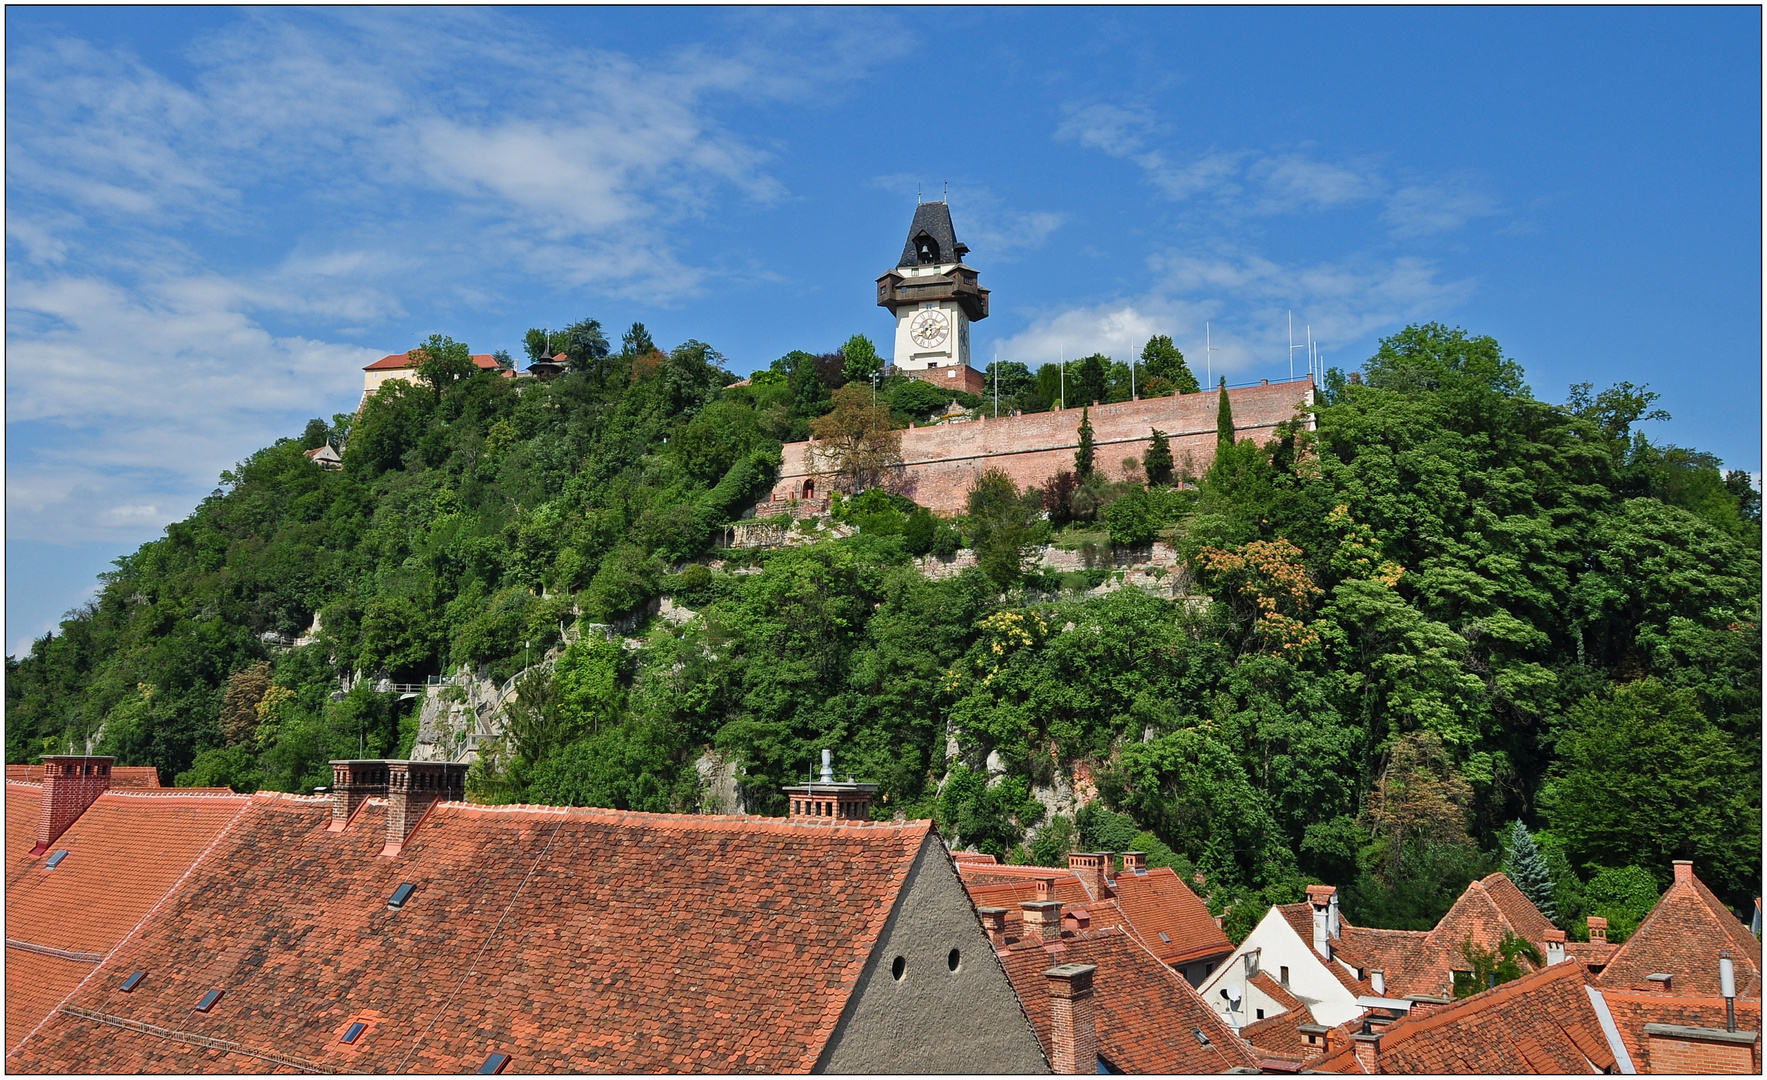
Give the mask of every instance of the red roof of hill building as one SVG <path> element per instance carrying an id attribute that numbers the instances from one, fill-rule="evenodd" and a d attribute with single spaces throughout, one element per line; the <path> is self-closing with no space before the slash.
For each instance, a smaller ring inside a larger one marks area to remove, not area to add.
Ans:
<path id="1" fill-rule="evenodd" d="M 1383 1073 L 1430 1074 L 1507 1073 L 1513 1074 L 1588 1073 L 1611 1069 L 1616 1062 L 1589 995 L 1587 972 L 1576 962 L 1565 962 L 1414 1018 L 1407 1017 L 1390 1026 L 1374 1044 L 1375 1070 Z M 1356 1040 L 1353 1036 L 1347 1049 L 1333 1053 L 1318 1066 L 1336 1071 L 1353 1071 L 1344 1058 L 1355 1059 Z"/>
<path id="2" fill-rule="evenodd" d="M 1118 1070 L 1129 1073 L 1220 1073 L 1236 1067 L 1256 1068 L 1255 1055 L 1185 981 L 1119 926 L 1063 933 L 1058 944 L 1029 939 L 997 951 L 1046 1052 L 1053 1052 L 1053 1018 L 1044 971 L 1061 964 L 1097 965 L 1092 984 L 1096 1008 L 1098 1054 Z M 1199 1040 L 1193 1032 L 1200 1031 L 1208 1041 Z"/>
<path id="3" fill-rule="evenodd" d="M 1240 1037 L 1264 1053 L 1297 1062 L 1307 1055 L 1307 1047 L 1302 1033 L 1298 1030 L 1300 1025 L 1317 1023 L 1310 1009 L 1267 973 L 1261 971 L 1248 980 L 1284 1010 L 1276 1015 L 1252 1022 L 1239 1030 Z"/>
<path id="4" fill-rule="evenodd" d="M 378 857 L 386 841 L 386 803 L 371 798 L 343 831 L 331 832 L 328 800 L 259 794 L 222 843 L 45 1029 L 9 1057 L 13 1071 L 265 1071 L 272 1066 L 370 1071 L 458 1072 L 477 1068 L 491 1052 L 511 1054 L 519 1071 L 806 1071 L 818 1061 L 924 843 L 936 843 L 929 823 L 829 825 L 773 819 L 632 814 L 604 810 L 436 804 L 394 858 Z M 131 994 L 118 993 L 119 980 L 137 968 L 150 974 Z M 388 900 L 403 881 L 416 887 L 402 909 L 388 910 Z M 213 988 L 226 992 L 208 1013 L 193 1012 L 194 1003 Z M 369 1024 L 354 1046 L 339 1041 L 352 1021 Z"/>
<path id="5" fill-rule="evenodd" d="M 1358 979 L 1355 973 L 1345 970 L 1344 963 L 1361 966 L 1356 962 L 1362 958 L 1344 952 L 1341 938 L 1332 942 L 1334 960 L 1328 961 L 1319 956 L 1320 961 L 1341 984 L 1354 995 L 1365 995 L 1374 993 L 1371 986 L 1365 979 Z M 1304 901 L 1296 904 L 1280 905 L 1275 908 L 1303 942 L 1311 946 L 1313 929 L 1313 917 L 1311 903 Z M 1354 928 L 1340 914 L 1340 933 Z"/>
<path id="6" fill-rule="evenodd" d="M 397 370 L 411 368 L 413 365 L 407 353 L 390 354 L 365 367 L 364 371 L 385 370 Z M 472 354 L 471 359 L 479 369 L 490 370 L 502 367 L 492 354 Z"/>
<path id="7" fill-rule="evenodd" d="M 1646 986 L 1649 975 L 1663 972 L 1672 975 L 1671 988 L 1676 995 L 1718 996 L 1718 961 L 1720 952 L 1731 952 L 1739 997 L 1760 999 L 1762 944 L 1695 875 L 1689 861 L 1674 862 L 1675 880 L 1627 941 L 1617 948 L 1598 980 L 1604 988 L 1623 990 Z"/>
<path id="8" fill-rule="evenodd" d="M 1418 971 L 1424 966 L 1428 932 L 1358 927 L 1342 925 L 1342 954 L 1346 960 L 1371 973 L 1377 970 L 1384 972 L 1388 996 L 1399 993 L 1398 987 L 1407 984 L 1406 973 Z"/>
<path id="9" fill-rule="evenodd" d="M 251 802 L 248 796 L 189 793 L 188 789 L 128 789 L 103 793 L 50 846 L 50 852 L 15 865 L 12 856 L 31 847 L 32 837 L 15 837 L 13 819 L 30 802 L 23 784 L 7 784 L 9 864 L 6 893 L 6 1040 L 9 1051 L 46 1019 L 65 996 L 96 970 L 98 960 L 115 948 L 174 887 L 197 860 Z M 68 852 L 52 870 L 47 865 L 48 857 L 59 850 Z"/>
<path id="10" fill-rule="evenodd" d="M 1675 1072 L 1680 1069 L 1654 1067 L 1650 1059 L 1651 1039 L 1645 1035 L 1645 1024 L 1664 1024 L 1723 1030 L 1727 1023 L 1725 1001 L 1717 997 L 1686 997 L 1658 992 L 1609 991 L 1603 991 L 1603 998 L 1638 1073 Z M 1761 1003 L 1757 1000 L 1737 1000 L 1736 1018 L 1738 1030 L 1760 1032 Z M 1753 1045 L 1753 1070 L 1758 1073 L 1762 1069 L 1761 1043 L 1758 1037 Z"/>
<path id="11" fill-rule="evenodd" d="M 134 767 L 112 765 L 110 775 L 110 788 L 123 789 L 161 788 L 156 768 L 150 766 Z M 43 778 L 44 768 L 41 764 L 33 765 L 6 765 L 6 780 L 41 784 Z"/>
<path id="12" fill-rule="evenodd" d="M 41 812 L 42 786 L 14 781 L 9 778 L 5 788 L 5 817 L 6 839 L 5 865 L 6 881 L 9 888 L 16 872 L 36 864 L 37 860 L 30 853 L 34 845 Z"/>

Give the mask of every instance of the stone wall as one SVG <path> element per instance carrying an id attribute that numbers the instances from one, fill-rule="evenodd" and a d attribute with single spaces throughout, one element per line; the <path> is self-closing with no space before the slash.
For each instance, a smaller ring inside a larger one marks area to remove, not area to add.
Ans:
<path id="1" fill-rule="evenodd" d="M 1003 468 L 1020 488 L 1042 485 L 1059 470 L 1073 468 L 1081 409 L 1072 409 L 918 428 L 902 431 L 902 493 L 939 513 L 949 515 L 963 512 L 967 492 L 978 474 L 987 468 Z M 1179 473 L 1198 474 L 1211 463 L 1216 443 L 1217 392 L 1202 392 L 1091 407 L 1096 466 L 1109 478 L 1121 479 L 1123 458 L 1142 456 L 1154 427 L 1166 432 Z M 1314 400 L 1310 379 L 1228 389 L 1238 436 L 1267 441 L 1278 424 L 1292 418 Z M 816 479 L 815 491 L 827 491 L 828 484 L 806 468 L 808 441 L 785 445 L 781 472 L 768 502 L 780 502 L 803 495 L 805 480 Z"/>

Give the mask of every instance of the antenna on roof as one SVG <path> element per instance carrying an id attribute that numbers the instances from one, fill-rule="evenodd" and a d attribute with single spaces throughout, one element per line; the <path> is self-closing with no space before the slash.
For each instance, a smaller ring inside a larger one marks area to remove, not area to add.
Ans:
<path id="1" fill-rule="evenodd" d="M 1294 373 L 1293 362 L 1293 350 L 1298 347 L 1305 347 L 1295 345 L 1293 338 L 1292 327 L 1292 308 L 1288 313 L 1289 345 L 1289 356 L 1290 378 L 1292 382 Z"/>
<path id="2" fill-rule="evenodd" d="M 1212 345 L 1212 335 L 1210 323 L 1205 321 L 1205 354 L 1206 376 L 1210 386 L 1215 385 L 1212 376 L 1212 354 L 1213 350 Z"/>
<path id="3" fill-rule="evenodd" d="M 948 179 L 943 182 L 943 201 L 948 202 Z"/>
<path id="4" fill-rule="evenodd" d="M 920 183 L 917 181 L 917 206 L 921 204 L 922 200 L 922 192 Z"/>

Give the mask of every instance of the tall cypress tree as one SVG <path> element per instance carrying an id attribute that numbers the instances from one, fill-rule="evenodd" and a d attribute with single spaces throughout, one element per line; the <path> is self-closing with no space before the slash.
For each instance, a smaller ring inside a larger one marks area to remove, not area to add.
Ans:
<path id="1" fill-rule="evenodd" d="M 1225 376 L 1220 379 L 1218 390 L 1219 400 L 1217 425 L 1218 433 L 1218 442 L 1230 444 L 1234 442 L 1234 426 L 1231 405 L 1225 385 Z"/>
<path id="2" fill-rule="evenodd" d="M 1076 475 L 1082 481 L 1092 474 L 1094 461 L 1094 444 L 1093 429 L 1089 420 L 1088 408 L 1083 407 L 1082 418 L 1079 428 L 1079 444 L 1076 453 Z"/>
<path id="3" fill-rule="evenodd" d="M 1150 443 L 1143 456 L 1143 466 L 1149 485 L 1165 485 L 1171 482 L 1173 470 L 1173 460 L 1166 435 L 1157 428 L 1152 430 Z"/>
<path id="4" fill-rule="evenodd" d="M 1518 888 L 1536 906 L 1549 922 L 1558 923 L 1558 915 L 1553 898 L 1554 884 L 1543 854 L 1523 823 L 1518 819 L 1511 827 L 1509 850 L 1504 870 Z"/>

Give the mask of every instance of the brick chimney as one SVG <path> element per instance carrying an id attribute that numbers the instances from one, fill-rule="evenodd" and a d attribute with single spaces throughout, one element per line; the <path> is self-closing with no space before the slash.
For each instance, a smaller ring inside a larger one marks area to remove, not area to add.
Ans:
<path id="1" fill-rule="evenodd" d="M 1058 941 L 1061 933 L 1062 907 L 1060 901 L 1030 901 L 1021 903 L 1026 937 L 1036 936 L 1044 941 Z"/>
<path id="2" fill-rule="evenodd" d="M 990 940 L 997 949 L 1006 945 L 1006 909 L 997 907 L 980 907 L 978 911 L 982 924 Z"/>
<path id="3" fill-rule="evenodd" d="M 1145 873 L 1147 868 L 1146 861 L 1146 853 L 1137 851 L 1131 851 L 1122 853 L 1123 864 L 1121 873 L 1126 874 L 1136 874 Z"/>
<path id="4" fill-rule="evenodd" d="M 371 797 L 386 797 L 388 793 L 388 761 L 376 759 L 352 759 L 330 761 L 333 772 L 332 801 L 332 818 L 327 830 L 342 831 L 359 807 Z"/>
<path id="5" fill-rule="evenodd" d="M 1692 887 L 1694 879 L 1692 860 L 1672 860 L 1674 885 L 1678 886 Z"/>
<path id="6" fill-rule="evenodd" d="M 43 757 L 44 770 L 41 814 L 31 855 L 40 855 L 73 824 L 100 795 L 110 788 L 113 757 L 60 755 Z"/>
<path id="7" fill-rule="evenodd" d="M 1644 987 L 1647 991 L 1667 994 L 1672 993 L 1672 973 L 1659 973 L 1650 974 L 1646 978 Z"/>
<path id="8" fill-rule="evenodd" d="M 1053 1073 L 1073 1075 L 1095 1075 L 1098 1068 L 1096 1020 L 1092 986 L 1096 965 L 1064 964 L 1044 971 L 1050 1000 L 1052 1019 L 1050 1062 Z"/>
<path id="9" fill-rule="evenodd" d="M 841 821 L 869 821 L 870 805 L 880 785 L 835 780 L 830 749 L 823 748 L 820 779 L 804 784 L 783 787 L 789 798 L 789 819 L 823 819 L 832 824 Z"/>
<path id="10" fill-rule="evenodd" d="M 1103 899 L 1109 896 L 1106 878 L 1112 859 L 1110 853 L 1071 853 L 1068 857 L 1069 870 L 1082 880 L 1093 900 Z"/>
<path id="11" fill-rule="evenodd" d="M 387 841 L 381 855 L 396 855 L 427 810 L 438 801 L 464 801 L 464 780 L 468 767 L 465 763 L 404 761 L 394 760 L 385 762 L 388 769 L 388 800 Z"/>
<path id="12" fill-rule="evenodd" d="M 1378 1073 L 1379 1046 L 1382 1035 L 1376 1033 L 1357 1033 L 1352 1036 L 1353 1054 L 1362 1071 L 1371 1075 Z"/>
<path id="13" fill-rule="evenodd" d="M 1453 1000 L 1444 996 L 1424 995 L 1408 995 L 1406 999 L 1411 1004 L 1407 1015 L 1414 1020 L 1446 1008 Z"/>
<path id="14" fill-rule="evenodd" d="M 1039 901 L 1051 901 L 1056 899 L 1054 878 L 1040 878 L 1035 881 L 1036 892 L 1035 899 Z"/>
<path id="15" fill-rule="evenodd" d="M 1543 950 L 1548 967 L 1565 961 L 1566 956 L 1566 936 L 1564 931 L 1555 929 L 1546 932 Z"/>
<path id="16" fill-rule="evenodd" d="M 1608 921 L 1604 917 L 1596 916 L 1588 916 L 1587 925 L 1589 936 L 1590 944 L 1607 944 Z"/>
<path id="17" fill-rule="evenodd" d="M 1314 1023 L 1297 1024 L 1297 1030 L 1302 1038 L 1301 1056 L 1303 1061 L 1309 1060 L 1323 1056 L 1327 1049 L 1329 1027 Z"/>

